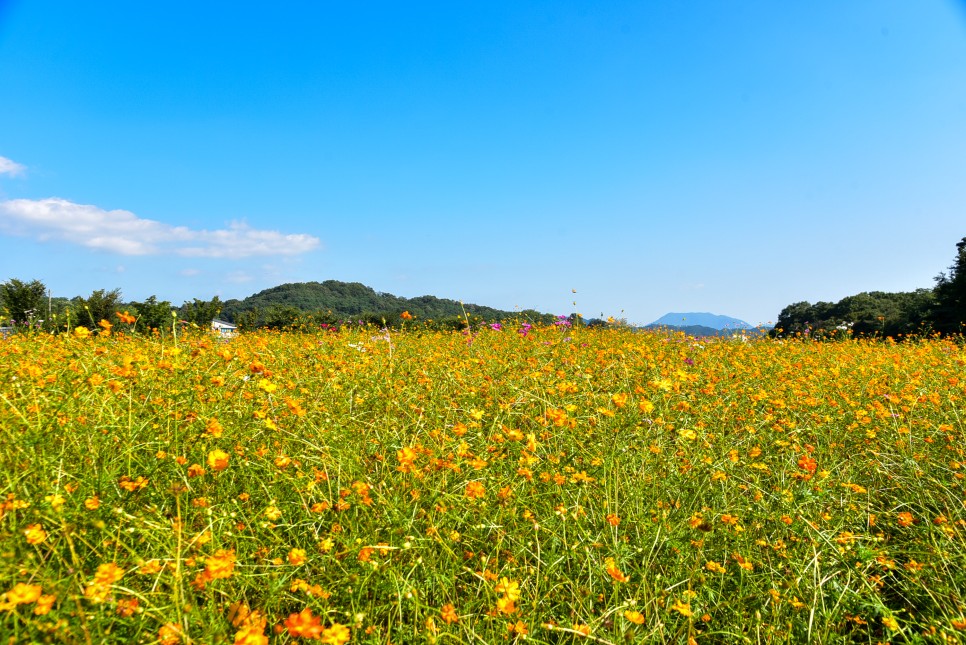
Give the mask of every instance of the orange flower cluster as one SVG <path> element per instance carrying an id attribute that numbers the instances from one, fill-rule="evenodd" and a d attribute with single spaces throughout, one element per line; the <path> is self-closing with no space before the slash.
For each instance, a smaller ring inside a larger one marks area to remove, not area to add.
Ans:
<path id="1" fill-rule="evenodd" d="M 300 612 L 291 614 L 284 622 L 284 626 L 290 636 L 297 638 L 304 638 L 312 640 L 318 640 L 325 645 L 342 645 L 350 640 L 351 632 L 349 628 L 339 623 L 334 623 L 329 626 L 323 625 L 320 617 L 314 615 L 309 607 Z"/>
<path id="2" fill-rule="evenodd" d="M 24 583 L 18 583 L 0 597 L 0 612 L 15 610 L 18 605 L 35 604 L 33 611 L 34 615 L 44 615 L 48 613 L 56 600 L 56 595 L 44 595 L 42 586 Z"/>

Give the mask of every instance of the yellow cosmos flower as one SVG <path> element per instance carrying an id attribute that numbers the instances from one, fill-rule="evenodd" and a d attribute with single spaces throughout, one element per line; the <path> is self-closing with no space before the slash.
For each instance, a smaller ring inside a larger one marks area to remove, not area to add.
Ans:
<path id="1" fill-rule="evenodd" d="M 497 584 L 495 589 L 496 593 L 503 595 L 511 600 L 518 600 L 521 596 L 519 582 L 503 577 Z"/>
<path id="2" fill-rule="evenodd" d="M 693 616 L 693 612 L 691 608 L 690 603 L 681 602 L 680 600 L 677 600 L 671 605 L 670 610 L 675 611 L 684 616 L 689 617 Z"/>
<path id="3" fill-rule="evenodd" d="M 623 612 L 624 618 L 633 623 L 638 625 L 643 624 L 645 621 L 644 615 L 639 612 L 634 610 L 627 610 Z"/>
<path id="4" fill-rule="evenodd" d="M 15 605 L 34 603 L 41 597 L 42 589 L 41 585 L 34 585 L 22 583 L 17 583 L 11 590 L 6 593 L 6 601 Z"/>
<path id="5" fill-rule="evenodd" d="M 33 524 L 27 526 L 24 532 L 28 544 L 34 545 L 42 543 L 46 540 L 47 534 L 43 529 L 41 524 Z"/>

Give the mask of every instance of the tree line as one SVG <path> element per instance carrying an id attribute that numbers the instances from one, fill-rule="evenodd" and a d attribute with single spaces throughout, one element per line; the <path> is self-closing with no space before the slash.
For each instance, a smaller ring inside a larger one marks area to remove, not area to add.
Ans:
<path id="1" fill-rule="evenodd" d="M 780 313 L 771 335 L 778 337 L 802 336 L 830 339 L 858 335 L 897 338 L 935 334 L 949 335 L 966 333 L 966 237 L 956 244 L 957 254 L 947 272 L 941 272 L 936 276 L 933 288 L 921 288 L 911 292 L 888 293 L 884 292 L 865 292 L 844 298 L 837 302 L 799 302 L 787 306 Z"/>
<path id="2" fill-rule="evenodd" d="M 65 331 L 81 326 L 95 331 L 105 320 L 112 325 L 134 318 L 134 329 L 165 334 L 184 326 L 208 329 L 214 319 L 225 320 L 243 330 L 264 328 L 284 330 L 337 328 L 346 324 L 367 324 L 396 328 L 406 324 L 438 329 L 459 329 L 469 325 L 503 322 L 520 318 L 534 324 L 552 324 L 556 317 L 533 310 L 512 312 L 430 296 L 407 298 L 377 292 L 364 284 L 333 281 L 284 284 L 252 295 L 242 300 L 234 299 L 223 301 L 217 296 L 209 300 L 195 298 L 178 306 L 153 295 L 143 301 L 124 301 L 120 290 L 96 290 L 86 297 L 53 297 L 45 284 L 39 280 L 26 281 L 12 278 L 0 285 L 0 324 L 21 331 Z"/>

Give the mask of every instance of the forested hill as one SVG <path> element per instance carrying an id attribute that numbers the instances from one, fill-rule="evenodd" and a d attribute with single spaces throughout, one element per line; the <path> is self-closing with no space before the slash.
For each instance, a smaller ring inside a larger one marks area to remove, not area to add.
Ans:
<path id="1" fill-rule="evenodd" d="M 428 295 L 412 298 L 399 297 L 388 293 L 380 293 L 368 286 L 356 282 L 350 283 L 333 280 L 321 282 L 289 283 L 264 290 L 242 300 L 233 299 L 223 303 L 221 317 L 234 322 L 254 312 L 258 318 L 283 311 L 305 313 L 313 312 L 338 318 L 384 316 L 397 317 L 403 310 L 418 318 L 439 320 L 463 316 L 464 308 L 467 315 L 488 320 L 501 320 L 518 315 L 541 319 L 547 315 L 530 310 L 522 312 L 510 312 L 473 304 L 461 304 L 457 301 Z"/>

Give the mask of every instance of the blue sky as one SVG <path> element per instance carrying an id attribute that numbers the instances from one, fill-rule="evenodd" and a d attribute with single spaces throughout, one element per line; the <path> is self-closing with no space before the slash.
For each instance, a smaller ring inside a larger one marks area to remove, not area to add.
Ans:
<path id="1" fill-rule="evenodd" d="M 705 1 L 410 3 L 95 2 L 0 0 L 0 278 L 41 279 L 59 296 L 87 295 L 94 289 L 120 288 L 125 299 L 240 298 L 283 282 L 346 280 L 407 297 L 429 294 L 498 307 L 622 317 L 645 324 L 670 311 L 712 311 L 756 323 L 773 321 L 787 303 L 837 299 L 866 290 L 901 291 L 933 286 L 933 277 L 952 262 L 956 242 L 966 234 L 966 6 L 961 2 L 925 0 L 820 1 L 803 3 Z"/>

